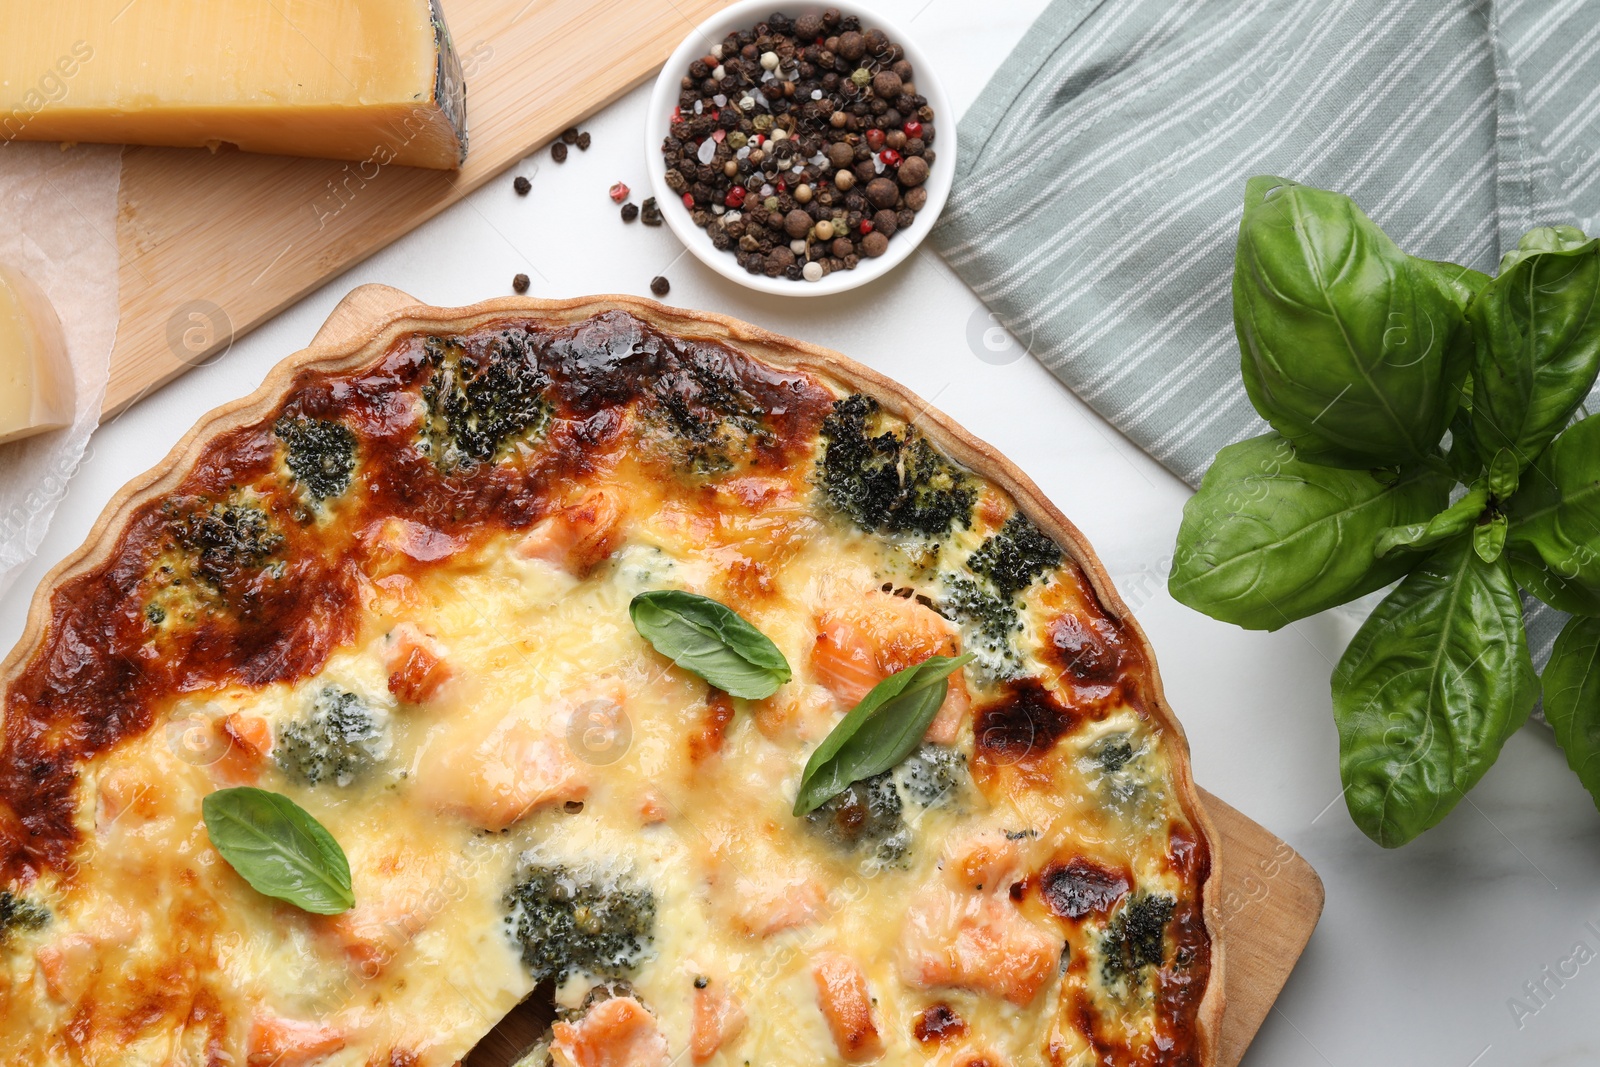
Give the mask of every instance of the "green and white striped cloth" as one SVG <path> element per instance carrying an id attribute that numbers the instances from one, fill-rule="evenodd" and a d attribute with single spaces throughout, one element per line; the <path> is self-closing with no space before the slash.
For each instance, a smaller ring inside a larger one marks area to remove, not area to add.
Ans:
<path id="1" fill-rule="evenodd" d="M 1219 447 L 1266 431 L 1244 394 L 1231 315 L 1232 260 L 1246 178 L 1264 172 L 1347 193 L 1408 252 L 1489 270 L 1528 227 L 1573 222 L 1592 234 L 1600 229 L 1600 0 L 1054 0 L 961 121 L 959 171 L 953 195 L 933 235 L 940 252 L 1025 348 L 1127 436 L 1193 486 Z M 1551 612 L 1529 623 L 1541 662 L 1555 633 Z"/>

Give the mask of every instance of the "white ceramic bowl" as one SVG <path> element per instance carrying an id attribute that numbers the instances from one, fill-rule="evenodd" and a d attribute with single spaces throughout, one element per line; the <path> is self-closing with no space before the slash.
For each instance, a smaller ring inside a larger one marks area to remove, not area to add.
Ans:
<path id="1" fill-rule="evenodd" d="M 651 176 L 652 191 L 669 226 L 690 252 L 712 269 L 732 281 L 752 289 L 784 296 L 809 297 L 828 295 L 856 288 L 888 273 L 908 257 L 928 233 L 944 207 L 952 185 L 956 159 L 956 127 L 949 100 L 927 56 L 905 30 L 858 3 L 786 3 L 782 0 L 744 0 L 734 3 L 697 27 L 668 59 L 655 83 L 645 130 L 646 156 Z M 914 71 L 914 82 L 933 110 L 939 136 L 935 145 L 936 159 L 925 184 L 929 199 L 911 227 L 895 232 L 884 255 L 875 259 L 863 257 L 856 269 L 836 271 L 815 282 L 753 274 L 740 267 L 731 251 L 716 250 L 707 231 L 695 226 L 682 198 L 666 185 L 662 149 L 683 78 L 691 61 L 706 55 L 712 45 L 723 40 L 728 33 L 748 28 L 778 12 L 792 17 L 819 12 L 830 6 L 860 18 L 864 30 L 876 27 L 901 46 Z"/>

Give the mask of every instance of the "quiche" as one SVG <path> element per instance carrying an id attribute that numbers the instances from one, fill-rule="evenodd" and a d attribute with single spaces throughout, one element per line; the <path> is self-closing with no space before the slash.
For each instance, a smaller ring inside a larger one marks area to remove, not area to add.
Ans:
<path id="1" fill-rule="evenodd" d="M 1213 894 L 1219 856 L 1147 643 L 1082 537 L 1017 469 L 895 384 L 841 356 L 720 317 L 623 297 L 398 311 L 344 347 L 315 347 L 284 362 L 254 396 L 206 416 L 165 461 L 115 498 L 88 541 L 39 590 L 23 641 L 5 663 L 0 775 L 0 1063 L 390 1067 L 455 1064 L 525 997 L 545 998 L 555 1021 L 526 1062 L 564 1067 L 666 1067 L 670 1064 L 1212 1065 L 1223 990 Z M 287 798 L 330 834 L 348 863 L 352 906 L 317 914 L 260 891 L 218 849 L 202 808 L 208 795 L 244 786 Z M 641 594 L 667 590 L 709 598 L 766 637 L 787 666 L 767 697 L 733 696 L 659 650 L 629 613 Z M 825 802 L 797 815 L 796 795 L 816 749 L 888 678 L 955 655 L 963 658 L 893 766 L 843 779 Z"/>

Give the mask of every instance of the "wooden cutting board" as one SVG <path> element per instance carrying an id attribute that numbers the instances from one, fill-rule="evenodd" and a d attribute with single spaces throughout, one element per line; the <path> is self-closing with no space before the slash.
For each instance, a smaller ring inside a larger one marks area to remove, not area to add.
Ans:
<path id="1" fill-rule="evenodd" d="M 1273 1005 L 1318 922 L 1325 901 L 1322 882 L 1310 865 L 1282 840 L 1218 798 L 1201 789 L 1202 799 L 1220 837 L 1221 871 L 1215 885 L 1220 905 L 1226 1003 L 1222 1030 L 1219 1067 L 1236 1067 Z M 340 302 L 312 341 L 312 346 L 333 345 L 368 332 L 371 322 L 394 310 L 418 304 L 417 299 L 389 286 L 370 284 L 357 287 Z M 467 1058 L 464 1067 L 508 1067 L 541 1035 L 551 1019 L 546 1007 L 531 998 L 502 1021 Z"/>
<path id="2" fill-rule="evenodd" d="M 609 103 L 653 72 L 697 24 L 726 4 L 727 0 L 441 0 L 466 75 L 470 151 L 467 166 L 458 173 L 202 150 L 129 147 L 123 157 L 116 239 L 120 255 L 120 320 L 104 410 L 113 414 L 155 387 L 225 350 L 234 339 L 483 184 L 576 121 Z"/>

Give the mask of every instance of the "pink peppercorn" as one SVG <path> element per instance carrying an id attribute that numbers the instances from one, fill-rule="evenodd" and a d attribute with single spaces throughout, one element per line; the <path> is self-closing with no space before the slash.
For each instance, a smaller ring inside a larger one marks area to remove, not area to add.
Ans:
<path id="1" fill-rule="evenodd" d="M 880 153 L 879 158 L 884 165 L 888 167 L 897 167 L 904 161 L 901 153 L 893 149 L 885 149 Z"/>

